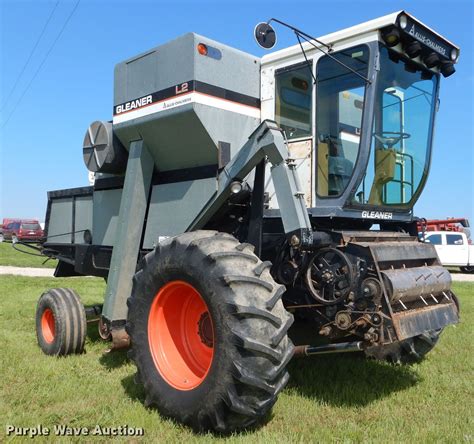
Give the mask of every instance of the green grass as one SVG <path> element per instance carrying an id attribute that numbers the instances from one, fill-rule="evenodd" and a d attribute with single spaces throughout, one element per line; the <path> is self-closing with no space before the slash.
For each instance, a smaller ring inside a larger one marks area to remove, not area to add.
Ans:
<path id="1" fill-rule="evenodd" d="M 40 257 L 27 254 L 15 250 L 10 242 L 0 242 L 0 266 L 32 267 L 37 268 L 56 268 L 57 260 L 49 260 L 43 264 L 46 258 L 44 255 Z M 19 245 L 17 248 L 32 254 L 37 254 L 35 251 L 25 246 Z"/>
<path id="2" fill-rule="evenodd" d="M 0 276 L 0 341 L 2 353 L 0 364 L 1 395 L 0 402 L 0 442 L 4 439 L 6 423 L 25 427 L 40 424 L 52 428 L 54 424 L 93 427 L 97 424 L 104 426 L 126 425 L 145 428 L 145 436 L 141 442 L 193 442 L 226 440 L 230 442 L 413 442 L 470 442 L 474 440 L 473 419 L 473 359 L 474 285 L 470 283 L 455 284 L 454 289 L 460 297 L 462 305 L 462 323 L 446 328 L 438 345 L 425 361 L 411 367 L 394 366 L 346 355 L 308 358 L 296 361 L 290 365 L 292 380 L 280 396 L 269 421 L 259 429 L 225 438 L 194 434 L 187 428 L 161 417 L 158 412 L 144 408 L 144 391 L 133 383 L 134 365 L 127 360 L 125 352 L 106 353 L 107 344 L 99 341 L 95 324 L 90 324 L 85 355 L 54 358 L 43 355 L 37 346 L 34 329 L 34 317 L 37 298 L 44 289 L 63 286 L 75 288 L 86 304 L 101 303 L 105 285 L 103 280 L 94 278 L 72 278 L 64 279 Z M 82 441 L 97 442 L 106 438 L 89 438 Z"/>

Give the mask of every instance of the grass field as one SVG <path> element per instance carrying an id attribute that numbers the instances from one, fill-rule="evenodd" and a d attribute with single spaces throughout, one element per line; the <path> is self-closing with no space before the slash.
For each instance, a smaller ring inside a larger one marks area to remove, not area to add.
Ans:
<path id="1" fill-rule="evenodd" d="M 133 383 L 134 367 L 127 359 L 125 352 L 106 353 L 107 344 L 99 341 L 95 324 L 89 324 L 90 332 L 84 355 L 61 358 L 46 357 L 37 347 L 34 329 L 34 315 L 37 298 L 44 289 L 63 286 L 75 288 L 86 304 L 100 303 L 105 287 L 103 280 L 92 278 L 74 278 L 64 279 L 0 276 L 0 341 L 2 348 L 0 367 L 1 392 L 0 407 L 0 441 L 4 441 L 6 424 L 25 427 L 40 424 L 52 428 L 54 424 L 91 427 L 127 425 L 144 428 L 145 435 L 141 442 L 205 442 L 225 440 L 231 442 L 449 442 L 458 443 L 474 441 L 472 413 L 474 407 L 473 374 L 473 360 L 474 284 L 456 284 L 454 289 L 460 297 L 462 305 L 462 323 L 447 328 L 438 345 L 423 363 L 409 367 L 395 366 L 346 355 L 308 358 L 290 364 L 291 382 L 280 396 L 269 421 L 256 431 L 243 433 L 224 438 L 211 435 L 195 435 L 188 429 L 161 417 L 156 411 L 144 408 L 144 392 Z M 107 438 L 88 437 L 83 441 L 98 442 Z"/>
<path id="2" fill-rule="evenodd" d="M 40 257 L 29 254 L 22 253 L 14 249 L 10 242 L 0 242 L 0 266 L 32 267 L 39 268 L 56 268 L 57 260 L 48 260 L 45 264 L 44 262 L 47 257 L 43 256 Z M 37 254 L 35 251 L 25 246 L 20 245 L 16 248 L 20 248 L 28 253 Z"/>

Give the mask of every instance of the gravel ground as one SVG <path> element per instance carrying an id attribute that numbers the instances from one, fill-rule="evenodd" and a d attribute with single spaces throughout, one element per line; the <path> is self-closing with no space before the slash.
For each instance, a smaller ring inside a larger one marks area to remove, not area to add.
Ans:
<path id="1" fill-rule="evenodd" d="M 453 281 L 470 282 L 474 282 L 474 274 L 453 273 L 452 273 L 451 272 L 452 279 Z"/>
<path id="2" fill-rule="evenodd" d="M 4 275 L 6 274 L 26 276 L 39 277 L 52 277 L 54 274 L 54 269 L 31 268 L 27 268 L 6 266 L 0 266 L 0 275 Z M 453 281 L 470 282 L 474 282 L 474 274 L 451 273 Z"/>
<path id="3" fill-rule="evenodd" d="M 53 277 L 55 269 L 37 268 L 28 268 L 8 266 L 0 266 L 0 275 L 10 274 L 11 275 L 31 276 L 34 277 Z"/>

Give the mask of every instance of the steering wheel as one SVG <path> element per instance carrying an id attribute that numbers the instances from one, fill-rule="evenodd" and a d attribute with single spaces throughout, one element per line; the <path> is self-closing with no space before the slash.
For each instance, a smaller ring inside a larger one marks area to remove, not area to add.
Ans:
<path id="1" fill-rule="evenodd" d="M 380 142 L 384 145 L 386 145 L 388 149 L 390 149 L 401 140 L 407 139 L 411 137 L 411 134 L 404 132 L 381 131 L 380 135 L 374 133 L 374 137 Z"/>

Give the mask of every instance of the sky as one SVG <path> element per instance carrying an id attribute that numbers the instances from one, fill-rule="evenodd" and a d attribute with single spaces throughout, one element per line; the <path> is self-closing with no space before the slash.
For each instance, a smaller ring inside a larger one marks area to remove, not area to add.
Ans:
<path id="1" fill-rule="evenodd" d="M 115 64 L 190 31 L 196 32 L 260 57 L 266 52 L 257 46 L 252 35 L 255 25 L 272 17 L 288 22 L 316 37 L 403 9 L 461 47 L 461 56 L 454 75 L 441 81 L 440 99 L 441 105 L 437 115 L 431 172 L 424 191 L 415 208 L 415 215 L 428 218 L 469 217 L 474 225 L 473 193 L 474 103 L 473 41 L 474 13 L 472 0 L 432 0 L 390 1 L 386 0 L 238 1 L 101 1 L 75 0 L 24 1 L 0 0 L 0 222 L 3 217 L 37 218 L 44 222 L 47 200 L 47 191 L 88 185 L 88 174 L 82 158 L 82 143 L 86 129 L 93 120 L 111 120 L 113 101 L 113 73 Z M 294 34 L 279 27 L 277 50 L 296 44 Z M 48 25 L 38 42 L 48 19 Z"/>

